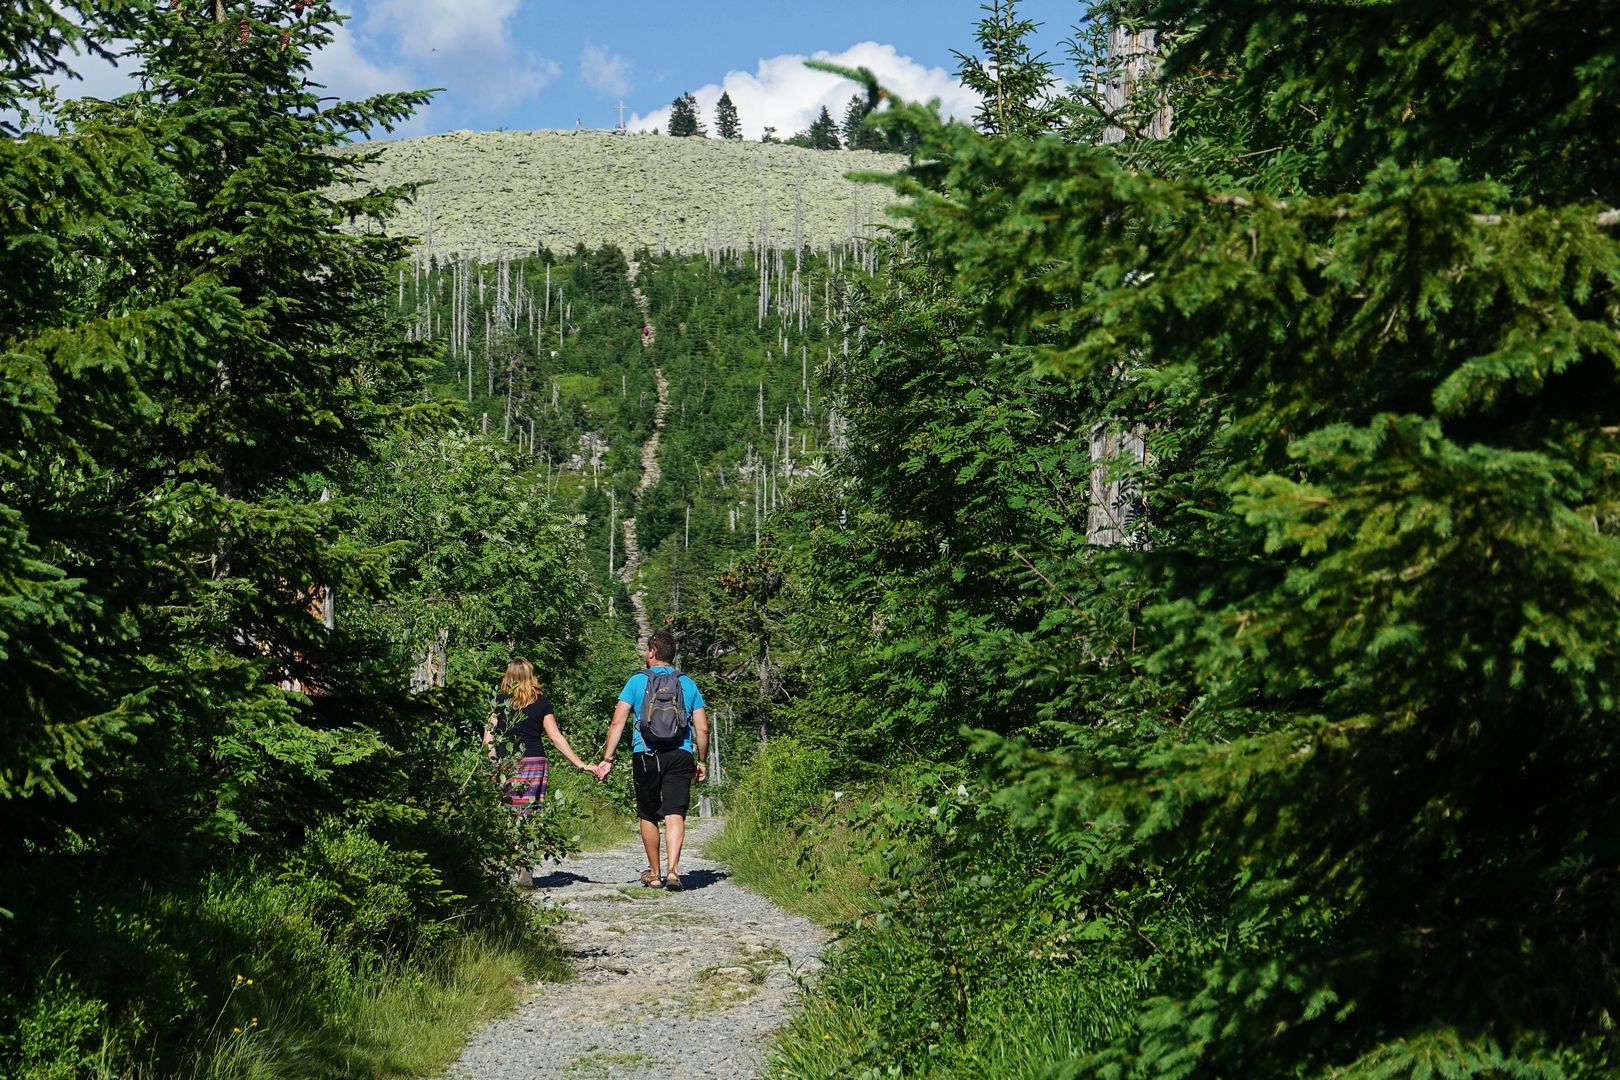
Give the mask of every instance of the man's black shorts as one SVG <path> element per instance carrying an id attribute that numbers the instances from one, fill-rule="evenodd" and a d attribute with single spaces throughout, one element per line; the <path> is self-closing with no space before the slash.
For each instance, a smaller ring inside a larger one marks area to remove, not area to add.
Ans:
<path id="1" fill-rule="evenodd" d="M 658 822 L 671 815 L 686 816 L 689 807 L 691 786 L 695 778 L 695 761 L 691 752 L 679 749 L 654 753 L 634 753 L 633 781 L 638 817 L 644 820 Z"/>

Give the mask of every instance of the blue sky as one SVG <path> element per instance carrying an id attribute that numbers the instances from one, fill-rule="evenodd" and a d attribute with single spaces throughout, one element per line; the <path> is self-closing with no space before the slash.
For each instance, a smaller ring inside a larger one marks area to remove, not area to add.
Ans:
<path id="1" fill-rule="evenodd" d="M 418 127 L 432 131 L 460 128 L 610 127 L 619 119 L 615 104 L 622 100 L 631 126 L 652 126 L 679 92 L 725 86 L 728 74 L 751 75 L 758 98 L 753 119 L 744 113 L 745 131 L 775 119 L 779 128 L 799 113 L 775 110 L 769 99 L 779 97 L 800 103 L 800 109 L 819 109 L 818 83 L 790 77 L 798 56 L 820 54 L 868 61 L 906 89 L 938 89 L 938 80 L 956 67 L 951 49 L 970 49 L 972 25 L 981 15 L 978 0 L 822 0 L 811 2 L 715 0 L 563 2 L 559 0 L 350 0 L 344 6 L 355 15 L 348 28 L 355 68 L 369 77 L 401 77 L 447 87 Z M 1082 7 L 1080 0 L 1024 0 L 1020 12 L 1044 24 L 1041 45 L 1056 59 Z M 878 47 L 849 53 L 860 44 Z"/>
<path id="2" fill-rule="evenodd" d="M 952 49 L 971 50 L 973 24 L 981 15 L 978 0 L 818 0 L 814 2 L 705 0 L 338 0 L 339 8 L 353 17 L 317 65 L 317 76 L 336 92 L 353 97 L 385 89 L 438 86 L 447 88 L 406 131 L 415 134 L 458 129 L 611 128 L 618 120 L 617 102 L 624 101 L 626 124 L 637 129 L 664 125 L 672 98 L 684 91 L 695 92 L 707 121 L 722 89 L 730 93 L 740 109 L 746 137 L 756 138 L 768 123 L 784 137 L 806 126 L 824 103 L 838 118 L 854 87 L 803 68 L 802 57 L 813 54 L 872 67 L 893 89 L 909 97 L 942 97 L 948 113 L 971 113 L 973 99 L 955 85 Z M 1038 43 L 1054 60 L 1063 60 L 1062 42 L 1085 7 L 1081 0 L 1023 0 L 1020 13 L 1044 24 Z M 83 81 L 67 90 L 104 96 L 122 91 L 125 74 L 86 63 Z"/>

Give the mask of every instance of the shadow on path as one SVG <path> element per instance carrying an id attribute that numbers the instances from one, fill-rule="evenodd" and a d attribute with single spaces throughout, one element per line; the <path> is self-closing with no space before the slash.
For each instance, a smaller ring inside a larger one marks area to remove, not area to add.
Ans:
<path id="1" fill-rule="evenodd" d="M 695 869 L 680 873 L 680 877 L 685 891 L 698 890 L 729 878 L 729 872 L 724 870 L 702 869 Z"/>
<path id="2" fill-rule="evenodd" d="M 591 883 L 592 879 L 587 876 L 563 870 L 557 870 L 543 875 L 538 875 L 533 878 L 533 887 L 538 888 L 558 888 L 577 883 Z"/>

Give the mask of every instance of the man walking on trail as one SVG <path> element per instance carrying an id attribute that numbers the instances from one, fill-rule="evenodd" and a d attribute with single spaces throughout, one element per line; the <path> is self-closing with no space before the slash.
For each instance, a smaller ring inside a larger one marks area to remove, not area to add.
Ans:
<path id="1" fill-rule="evenodd" d="M 634 709 L 637 718 L 632 730 L 633 784 L 641 834 L 649 866 L 640 877 L 643 885 L 678 891 L 683 888 L 679 867 L 692 782 L 706 780 L 704 761 L 709 743 L 705 701 L 694 681 L 674 668 L 675 638 L 667 631 L 659 631 L 650 636 L 646 649 L 646 669 L 629 677 L 619 696 L 607 735 L 601 763 L 594 768 L 600 781 L 609 775 L 627 718 Z M 660 821 L 664 824 L 667 871 L 660 875 Z"/>

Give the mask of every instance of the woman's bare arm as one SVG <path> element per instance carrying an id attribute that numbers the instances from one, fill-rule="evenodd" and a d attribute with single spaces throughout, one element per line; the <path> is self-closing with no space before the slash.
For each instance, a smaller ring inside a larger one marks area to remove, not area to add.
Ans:
<path id="1" fill-rule="evenodd" d="M 592 767 L 584 763 L 575 752 L 567 739 L 560 730 L 554 713 L 547 713 L 542 722 L 544 731 L 548 738 L 571 764 L 577 768 L 588 771 L 592 771 Z"/>

